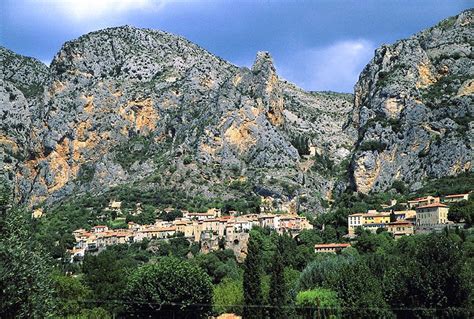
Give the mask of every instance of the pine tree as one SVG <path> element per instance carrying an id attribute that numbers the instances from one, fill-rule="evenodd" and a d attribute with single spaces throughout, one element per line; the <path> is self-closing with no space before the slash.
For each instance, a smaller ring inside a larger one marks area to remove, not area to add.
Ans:
<path id="1" fill-rule="evenodd" d="M 285 282 L 284 277 L 284 263 L 282 254 L 283 242 L 283 238 L 279 237 L 273 260 L 273 263 L 271 269 L 271 277 L 269 297 L 270 305 L 270 318 L 275 319 L 283 319 L 287 318 L 286 310 L 287 300 L 287 294 Z"/>
<path id="2" fill-rule="evenodd" d="M 249 239 L 247 251 L 247 256 L 244 263 L 243 288 L 244 292 L 244 300 L 243 319 L 250 319 L 254 318 L 257 319 L 262 318 L 263 313 L 260 307 L 263 303 L 263 296 L 261 286 L 262 265 L 261 244 L 262 239 L 260 237 L 260 233 L 252 232 Z"/>

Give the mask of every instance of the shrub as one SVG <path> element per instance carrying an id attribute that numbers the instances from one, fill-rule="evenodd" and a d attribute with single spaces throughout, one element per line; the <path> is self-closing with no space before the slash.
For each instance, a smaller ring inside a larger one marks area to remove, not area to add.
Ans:
<path id="1" fill-rule="evenodd" d="M 365 151 L 377 151 L 380 153 L 384 151 L 386 149 L 387 145 L 379 141 L 371 140 L 363 142 L 359 147 L 359 150 L 364 152 Z"/>
<path id="2" fill-rule="evenodd" d="M 186 156 L 183 160 L 183 164 L 185 165 L 189 165 L 192 161 L 192 158 L 190 156 Z"/>

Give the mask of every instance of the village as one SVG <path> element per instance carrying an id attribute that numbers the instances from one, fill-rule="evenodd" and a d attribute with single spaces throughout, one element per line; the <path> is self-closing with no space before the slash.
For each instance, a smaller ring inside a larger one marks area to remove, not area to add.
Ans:
<path id="1" fill-rule="evenodd" d="M 281 214 L 270 213 L 250 214 L 241 215 L 237 212 L 232 212 L 228 215 L 223 216 L 220 209 L 213 208 L 204 213 L 183 211 L 183 216 L 171 221 L 157 219 L 154 224 L 141 225 L 130 221 L 127 229 L 111 229 L 104 225 L 96 225 L 89 230 L 79 229 L 72 232 L 77 244 L 69 251 L 72 261 L 82 258 L 86 252 L 99 252 L 111 245 L 141 242 L 145 240 L 164 240 L 181 236 L 192 242 L 200 242 L 201 252 L 206 253 L 218 249 L 224 240 L 226 249 L 232 249 L 237 257 L 244 257 L 250 230 L 256 226 L 275 230 L 280 234 L 286 233 L 294 237 L 298 235 L 302 230 L 314 228 L 305 217 L 297 215 L 291 204 L 289 209 Z M 112 201 L 108 209 L 120 211 L 121 202 Z M 164 211 L 172 212 L 174 208 L 169 208 Z"/>
<path id="2" fill-rule="evenodd" d="M 250 230 L 254 227 L 270 228 L 280 234 L 286 233 L 293 237 L 297 236 L 304 230 L 313 229 L 313 225 L 303 216 L 298 216 L 295 204 L 289 203 L 279 214 L 263 209 L 261 214 L 241 214 L 235 210 L 224 216 L 220 209 L 214 208 L 210 209 L 206 212 L 195 212 L 183 211 L 182 216 L 171 221 L 156 219 L 155 223 L 143 225 L 129 221 L 125 229 L 112 229 L 105 225 L 96 225 L 89 230 L 83 229 L 77 229 L 73 233 L 76 242 L 74 247 L 69 250 L 71 257 L 71 262 L 82 259 L 87 252 L 98 253 L 110 245 L 136 243 L 145 240 L 166 240 L 176 237 L 184 237 L 192 243 L 200 243 L 200 252 L 205 253 L 216 250 L 222 247 L 233 250 L 238 259 L 245 257 Z M 388 231 L 395 239 L 417 233 L 438 232 L 445 228 L 458 227 L 463 226 L 448 220 L 449 204 L 469 199 L 469 193 L 449 195 L 442 197 L 428 196 L 407 201 L 406 203 L 397 203 L 396 199 L 381 207 L 385 211 L 370 210 L 365 213 L 356 213 L 348 216 L 348 233 L 345 237 L 349 242 L 357 237 L 357 230 L 361 229 L 373 232 Z M 326 243 L 315 245 L 314 253 L 334 253 L 350 246 L 350 243 Z M 121 207 L 121 202 L 111 201 L 107 209 L 120 213 Z M 395 210 L 389 209 L 396 205 L 404 210 Z M 171 212 L 174 208 L 167 208 L 164 212 Z"/>
<path id="3" fill-rule="evenodd" d="M 367 230 L 373 233 L 382 231 L 386 231 L 391 234 L 396 239 L 404 236 L 434 232 L 439 232 L 446 228 L 462 227 L 465 225 L 448 220 L 449 204 L 460 202 L 469 198 L 469 193 L 463 194 L 455 194 L 442 197 L 430 196 L 423 197 L 410 200 L 405 203 L 399 203 L 395 200 L 391 200 L 389 205 L 384 205 L 381 207 L 389 211 L 384 211 L 370 210 L 365 213 L 356 213 L 348 216 L 348 233 L 346 237 L 351 240 L 357 237 L 357 230 Z M 315 253 L 322 253 L 329 252 L 334 253 L 351 246 L 350 243 L 331 243 L 327 244 L 315 244 Z M 390 210 L 390 207 L 397 205 L 406 208 L 403 210 Z"/>

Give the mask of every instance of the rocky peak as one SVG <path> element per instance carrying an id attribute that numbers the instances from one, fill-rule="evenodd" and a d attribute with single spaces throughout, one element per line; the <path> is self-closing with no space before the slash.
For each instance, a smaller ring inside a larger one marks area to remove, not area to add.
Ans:
<path id="1" fill-rule="evenodd" d="M 284 121 L 283 112 L 284 111 L 282 90 L 280 86 L 278 77 L 270 54 L 264 50 L 257 53 L 256 59 L 252 67 L 253 79 L 253 87 L 257 96 L 261 96 L 262 98 L 260 102 L 262 102 L 270 122 L 274 125 L 282 125 Z"/>
<path id="2" fill-rule="evenodd" d="M 351 122 L 360 133 L 352 163 L 352 181 L 357 190 L 365 193 L 390 188 L 394 181 L 400 181 L 415 189 L 421 186 L 421 181 L 425 178 L 436 178 L 448 175 L 455 175 L 472 169 L 472 144 L 473 129 L 472 120 L 474 116 L 473 90 L 474 84 L 472 45 L 473 41 L 473 10 L 468 10 L 457 16 L 443 20 L 437 25 L 391 45 L 385 45 L 376 50 L 374 59 L 365 67 L 355 87 L 355 103 Z"/>
<path id="3" fill-rule="evenodd" d="M 230 188 L 236 178 L 246 181 L 246 191 L 262 190 L 286 201 L 298 194 L 306 197 L 305 206 L 320 207 L 319 198 L 328 196 L 335 182 L 328 171 L 323 172 L 306 156 L 311 138 L 311 146 L 318 145 L 328 158 L 338 163 L 348 156 L 352 143 L 345 145 L 339 141 L 353 138 L 341 133 L 348 106 L 346 97 L 308 93 L 279 79 L 269 53 L 259 52 L 252 70 L 236 67 L 183 38 L 165 32 L 124 26 L 92 32 L 64 44 L 41 80 L 44 99 L 33 99 L 28 107 L 24 99 L 2 105 L 14 121 L 5 131 L 14 132 L 20 122 L 30 127 L 22 132 L 25 139 L 5 142 L 0 138 L 2 151 L 20 146 L 24 151 L 18 161 L 12 163 L 9 175 L 14 182 L 20 199 L 32 205 L 48 205 L 66 197 L 90 192 L 101 193 L 113 187 L 131 183 L 147 189 L 174 189 L 192 196 L 239 198 L 241 188 Z M 8 72 L 15 75 L 21 69 L 22 63 L 8 66 Z M 322 140 L 335 141 L 331 147 L 324 147 Z M 0 94 L 11 89 L 0 83 Z M 34 115 L 29 109 L 42 110 Z M 6 94 L 1 101 L 11 98 Z M 312 196 L 319 191 L 321 196 Z"/>
<path id="4" fill-rule="evenodd" d="M 252 71 L 255 73 L 259 73 L 262 72 L 267 76 L 271 75 L 276 73 L 275 68 L 273 64 L 273 60 L 269 52 L 265 51 L 259 51 L 257 53 L 255 61 L 252 67 Z"/>

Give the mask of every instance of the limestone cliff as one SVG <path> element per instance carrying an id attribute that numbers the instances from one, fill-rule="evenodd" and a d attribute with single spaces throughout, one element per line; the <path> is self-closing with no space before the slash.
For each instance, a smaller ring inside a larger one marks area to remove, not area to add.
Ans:
<path id="1" fill-rule="evenodd" d="M 349 185 L 364 193 L 390 188 L 394 181 L 402 181 L 416 190 L 424 178 L 453 175 L 472 169 L 474 134 L 473 71 L 473 10 L 464 12 L 412 37 L 378 49 L 372 61 L 365 67 L 355 87 L 355 95 L 326 92 L 307 92 L 279 78 L 269 53 L 259 52 L 251 69 L 234 66 L 181 37 L 164 32 L 125 26 L 96 31 L 64 44 L 49 68 L 36 60 L 17 55 L 6 49 L 0 49 L 0 160 L 2 175 L 13 183 L 17 200 L 34 206 L 51 204 L 65 198 L 86 194 L 101 195 L 118 186 L 130 185 L 151 195 L 163 188 L 187 198 L 240 199 L 243 193 L 267 197 L 266 203 L 275 203 L 275 209 L 291 202 L 301 210 L 315 213 L 324 211 L 323 204 Z"/>
<path id="2" fill-rule="evenodd" d="M 87 193 L 98 194 L 112 187 L 126 183 L 138 183 L 145 189 L 173 188 L 192 196 L 239 198 L 239 192 L 228 188 L 235 181 L 245 181 L 256 195 L 269 195 L 282 201 L 297 198 L 303 209 L 320 210 L 321 199 L 330 197 L 337 177 L 326 169 L 321 170 L 314 158 L 316 152 L 335 166 L 348 157 L 355 140 L 355 131 L 342 130 L 352 105 L 350 95 L 306 92 L 279 78 L 268 53 L 260 51 L 252 68 L 238 68 L 180 37 L 163 32 L 126 26 L 97 31 L 66 43 L 56 55 L 50 67 L 33 65 L 41 71 L 33 84 L 37 85 L 40 98 L 32 99 L 16 89 L 17 100 L 2 105 L 11 119 L 21 116 L 20 122 L 27 123 L 28 129 L 21 133 L 22 141 L 11 141 L 11 134 L 6 135 L 3 145 L 21 144 L 26 156 L 11 169 L 10 177 L 17 187 L 17 198 L 32 205 L 50 204 L 65 197 Z M 9 72 L 19 76 L 19 83 L 30 84 L 19 71 L 23 65 L 8 65 Z M 1 90 L 7 90 L 11 85 L 2 83 Z M 12 132 L 12 124 L 3 131 Z"/>
<path id="3" fill-rule="evenodd" d="M 364 193 L 387 189 L 397 180 L 402 181 L 413 189 L 419 188 L 424 178 L 438 178 L 443 176 L 454 175 L 473 169 L 474 117 L 473 89 L 474 83 L 473 45 L 474 41 L 473 10 L 468 10 L 459 15 L 442 21 L 437 25 L 421 32 L 407 39 L 398 41 L 392 45 L 385 45 L 375 51 L 375 56 L 363 71 L 355 87 L 355 103 L 350 124 L 359 131 L 357 144 L 351 165 L 351 174 L 352 182 L 356 190 Z"/>

